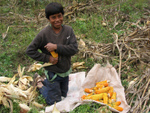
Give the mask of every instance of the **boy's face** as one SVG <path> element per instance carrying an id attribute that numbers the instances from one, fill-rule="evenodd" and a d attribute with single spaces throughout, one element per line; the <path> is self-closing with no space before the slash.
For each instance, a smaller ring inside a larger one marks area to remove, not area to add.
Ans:
<path id="1" fill-rule="evenodd" d="M 61 26 L 63 22 L 63 17 L 62 13 L 57 13 L 59 14 L 56 14 L 49 16 L 49 20 L 51 24 L 54 29 L 59 29 L 63 26 Z"/>

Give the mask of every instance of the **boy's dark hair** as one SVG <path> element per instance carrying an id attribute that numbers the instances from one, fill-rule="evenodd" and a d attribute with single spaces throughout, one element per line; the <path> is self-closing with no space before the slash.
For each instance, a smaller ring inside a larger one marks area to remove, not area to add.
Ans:
<path id="1" fill-rule="evenodd" d="M 60 4 L 56 2 L 51 2 L 53 3 L 48 4 L 45 9 L 46 18 L 49 19 L 49 16 L 56 14 L 61 13 L 64 15 L 64 13 L 63 6 Z"/>

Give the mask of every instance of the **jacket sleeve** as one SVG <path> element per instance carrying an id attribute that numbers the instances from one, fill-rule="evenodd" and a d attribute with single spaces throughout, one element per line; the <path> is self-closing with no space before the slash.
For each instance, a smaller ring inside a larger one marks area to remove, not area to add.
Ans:
<path id="1" fill-rule="evenodd" d="M 72 29 L 71 30 L 71 34 L 69 38 L 70 38 L 69 41 L 69 43 L 65 45 L 61 44 L 57 44 L 57 48 L 56 52 L 61 55 L 71 56 L 77 53 L 78 51 L 78 46 L 76 38 L 74 33 Z"/>
<path id="2" fill-rule="evenodd" d="M 42 52 L 43 53 L 39 52 L 40 47 L 41 49 L 42 40 L 42 36 L 41 38 L 38 34 L 35 38 L 30 44 L 27 48 L 26 53 L 28 56 L 37 61 L 45 62 L 49 62 L 49 59 L 50 55 L 48 55 Z"/>

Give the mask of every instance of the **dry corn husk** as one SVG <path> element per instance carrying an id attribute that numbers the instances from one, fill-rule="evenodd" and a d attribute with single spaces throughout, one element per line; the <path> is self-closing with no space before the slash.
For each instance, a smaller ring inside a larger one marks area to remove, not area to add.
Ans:
<path id="1" fill-rule="evenodd" d="M 36 71 L 39 70 L 44 67 L 54 65 L 51 63 L 44 63 L 43 65 L 39 63 L 36 62 L 30 66 L 28 70 L 28 72 Z"/>
<path id="2" fill-rule="evenodd" d="M 85 62 L 75 62 L 74 64 L 73 62 L 72 69 L 85 69 L 86 67 L 84 65 Z"/>
<path id="3" fill-rule="evenodd" d="M 12 78 L 4 77 L 0 77 L 0 104 L 2 104 L 7 107 L 10 108 L 11 112 L 13 112 L 13 106 L 12 101 L 14 101 L 19 103 L 23 103 L 25 104 L 20 104 L 18 105 L 22 108 L 21 109 L 20 113 L 24 113 L 29 111 L 31 109 L 28 105 L 27 107 L 27 104 L 33 103 L 31 104 L 38 108 L 43 108 L 43 105 L 36 102 L 35 101 L 35 97 L 37 96 L 36 87 L 30 85 L 30 84 L 33 80 L 33 78 L 31 76 L 23 75 L 25 69 L 23 66 L 22 70 L 19 64 L 18 69 L 18 73 L 13 76 Z M 6 83 L 7 82 L 9 83 Z M 24 103 L 25 102 L 27 103 Z"/>
<path id="4" fill-rule="evenodd" d="M 6 77 L 1 76 L 0 78 L 0 82 L 9 82 L 11 79 L 12 78 Z"/>
<path id="5" fill-rule="evenodd" d="M 31 110 L 31 108 L 25 104 L 19 104 L 20 108 L 21 108 L 20 113 L 26 113 Z"/>
<path id="6" fill-rule="evenodd" d="M 55 102 L 52 113 L 60 113 L 60 112 L 56 107 L 56 102 Z"/>
<path id="7" fill-rule="evenodd" d="M 31 103 L 38 108 L 43 108 L 44 107 L 43 104 L 40 104 L 34 101 Z"/>

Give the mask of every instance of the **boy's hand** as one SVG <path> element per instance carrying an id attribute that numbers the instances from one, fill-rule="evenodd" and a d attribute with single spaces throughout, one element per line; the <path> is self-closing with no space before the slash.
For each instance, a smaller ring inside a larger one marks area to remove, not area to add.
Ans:
<path id="1" fill-rule="evenodd" d="M 51 63 L 54 65 L 57 64 L 58 60 L 58 58 L 53 58 L 55 57 L 50 56 L 49 61 Z"/>
<path id="2" fill-rule="evenodd" d="M 50 43 L 46 43 L 48 44 L 44 46 L 49 52 L 53 51 L 57 49 L 57 44 Z"/>

